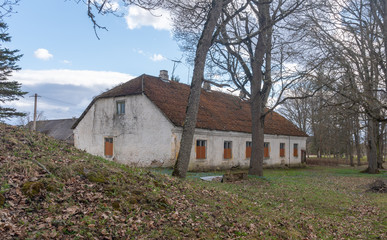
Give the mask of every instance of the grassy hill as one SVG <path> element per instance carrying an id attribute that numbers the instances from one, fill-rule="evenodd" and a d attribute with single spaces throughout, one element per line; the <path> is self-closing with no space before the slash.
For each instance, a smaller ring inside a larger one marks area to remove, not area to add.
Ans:
<path id="1" fill-rule="evenodd" d="M 229 239 L 322 239 L 342 238 L 365 239 L 386 239 L 387 219 L 387 195 L 366 192 L 367 185 L 377 178 L 386 178 L 386 173 L 373 176 L 358 173 L 358 169 L 344 168 L 316 168 L 281 170 L 266 170 L 264 179 L 251 177 L 245 181 L 233 183 L 204 182 L 195 177 L 199 174 L 192 173 L 187 181 L 182 181 L 154 171 L 135 168 L 111 162 L 91 155 L 41 134 L 24 129 L 0 124 L 0 239 L 34 239 L 38 238 L 55 239 L 174 239 L 178 238 Z"/>

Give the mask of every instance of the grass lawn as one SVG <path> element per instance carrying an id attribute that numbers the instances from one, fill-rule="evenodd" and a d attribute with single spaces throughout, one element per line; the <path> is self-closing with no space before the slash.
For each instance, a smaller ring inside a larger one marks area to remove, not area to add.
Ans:
<path id="1" fill-rule="evenodd" d="M 221 175 L 225 173 L 223 172 L 188 173 L 187 178 L 190 183 L 201 187 L 229 193 L 235 197 L 236 201 L 219 202 L 216 198 L 208 203 L 210 211 L 216 211 L 218 204 L 226 204 L 229 210 L 240 216 L 239 221 L 250 223 L 253 228 L 258 228 L 260 237 L 269 238 L 290 238 L 297 239 L 301 238 L 334 239 L 338 238 L 363 239 L 382 239 L 387 237 L 387 194 L 366 192 L 369 184 L 378 178 L 387 179 L 387 170 L 377 175 L 371 175 L 359 172 L 364 168 L 314 166 L 300 169 L 264 169 L 264 178 L 249 176 L 249 180 L 233 183 L 208 182 L 200 180 L 201 176 Z M 169 175 L 172 170 L 168 169 L 156 169 Z"/>
<path id="2" fill-rule="evenodd" d="M 171 169 L 140 169 L 108 161 L 91 155 L 38 133 L 6 125 L 0 124 L 0 239 L 387 239 L 387 194 L 367 192 L 367 185 L 379 178 L 387 179 L 387 172 L 375 175 L 361 174 L 359 168 L 341 167 L 311 167 L 300 169 L 265 169 L 263 178 L 250 176 L 248 180 L 232 183 L 208 182 L 200 180 L 200 176 L 221 175 L 223 172 L 189 173 L 186 181 L 170 177 Z"/>

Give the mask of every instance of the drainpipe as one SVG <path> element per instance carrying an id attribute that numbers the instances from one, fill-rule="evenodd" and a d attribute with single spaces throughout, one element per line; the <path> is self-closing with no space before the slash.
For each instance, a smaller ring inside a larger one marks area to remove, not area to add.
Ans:
<path id="1" fill-rule="evenodd" d="M 289 162 L 289 168 L 290 166 L 290 162 L 291 150 L 290 139 L 290 135 L 289 138 L 289 145 L 288 143 L 289 148 L 289 152 L 288 156 Z"/>

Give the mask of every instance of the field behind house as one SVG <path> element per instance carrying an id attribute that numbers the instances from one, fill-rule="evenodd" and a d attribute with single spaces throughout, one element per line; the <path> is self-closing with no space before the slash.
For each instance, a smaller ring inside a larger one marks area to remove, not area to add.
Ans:
<path id="1" fill-rule="evenodd" d="M 244 181 L 233 183 L 205 182 L 198 177 L 206 175 L 217 175 L 223 173 L 190 173 L 186 181 L 179 180 L 159 172 L 169 173 L 169 170 L 152 171 L 125 166 L 93 156 L 40 134 L 31 132 L 27 130 L 0 124 L 0 239 L 32 239 L 36 238 L 67 239 L 110 239 L 114 238 L 145 239 L 173 239 L 177 238 L 230 239 L 387 239 L 387 194 L 367 192 L 368 185 L 376 179 L 387 179 L 387 172 L 376 175 L 361 174 L 359 168 L 318 166 L 301 169 L 266 169 L 264 178 L 252 177 Z"/>

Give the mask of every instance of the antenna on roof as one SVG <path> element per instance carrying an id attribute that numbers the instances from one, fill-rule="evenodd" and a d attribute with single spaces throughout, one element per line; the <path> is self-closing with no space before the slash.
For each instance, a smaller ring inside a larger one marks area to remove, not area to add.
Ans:
<path id="1" fill-rule="evenodd" d="M 171 80 L 175 80 L 176 78 L 176 76 L 174 74 L 176 69 L 178 65 L 179 64 L 180 64 L 183 57 L 183 55 L 179 60 L 173 59 L 168 59 L 173 62 L 173 67 L 171 76 Z"/>

